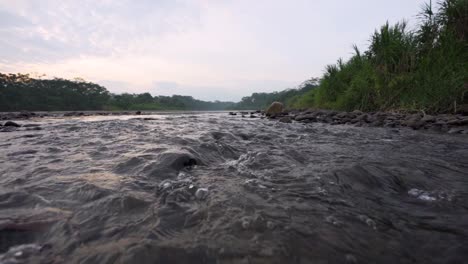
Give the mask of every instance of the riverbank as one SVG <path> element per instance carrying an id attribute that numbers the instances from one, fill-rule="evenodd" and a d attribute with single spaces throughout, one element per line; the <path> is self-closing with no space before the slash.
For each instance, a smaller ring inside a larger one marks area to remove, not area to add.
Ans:
<path id="1" fill-rule="evenodd" d="M 327 110 L 306 110 L 304 111 L 294 111 L 282 113 L 269 118 L 277 119 L 281 122 L 294 122 L 311 123 L 315 122 L 326 123 L 333 125 L 339 125 L 343 124 L 361 127 L 377 127 L 400 128 L 410 128 L 416 130 L 427 130 L 440 132 L 468 134 L 468 116 L 461 114 L 447 114 L 431 115 L 420 112 L 416 113 L 377 112 L 372 112 L 366 113 L 358 110 L 350 112 Z"/>
<path id="2" fill-rule="evenodd" d="M 361 127 L 383 127 L 395 129 L 407 128 L 415 130 L 428 131 L 455 134 L 468 134 L 468 115 L 464 114 L 444 114 L 430 115 L 422 112 L 412 113 L 384 112 L 364 112 L 356 110 L 351 112 L 327 110 L 300 110 L 283 111 L 278 114 L 266 116 L 264 111 L 255 111 L 225 112 L 231 117 L 254 118 L 267 118 L 281 122 L 286 123 L 298 122 L 303 123 L 324 123 L 332 125 L 349 125 Z M 17 130 L 21 127 L 28 130 L 40 128 L 26 125 L 14 125 L 14 120 L 28 120 L 38 118 L 60 118 L 75 117 L 98 116 L 122 116 L 141 115 L 145 116 L 149 115 L 170 113 L 172 112 L 152 112 L 148 111 L 144 112 L 140 111 L 132 112 L 127 111 L 123 112 L 100 111 L 64 112 L 23 112 L 0 113 L 0 120 L 5 121 L 0 123 L 0 132 L 9 132 Z M 198 113 L 196 112 L 186 112 L 189 113 Z"/>

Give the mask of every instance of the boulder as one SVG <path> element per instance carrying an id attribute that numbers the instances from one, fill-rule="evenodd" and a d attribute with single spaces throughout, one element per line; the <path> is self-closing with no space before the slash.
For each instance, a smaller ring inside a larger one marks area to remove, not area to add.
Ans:
<path id="1" fill-rule="evenodd" d="M 20 127 L 20 125 L 12 121 L 8 121 L 3 125 L 7 127 L 7 126 L 14 127 Z"/>
<path id="2" fill-rule="evenodd" d="M 282 103 L 278 102 L 274 102 L 267 108 L 266 113 L 266 115 L 269 116 L 274 116 L 278 115 L 282 113 L 284 109 L 284 105 Z"/>
<path id="3" fill-rule="evenodd" d="M 414 114 L 409 116 L 408 116 L 404 122 L 402 123 L 405 125 L 414 129 L 418 129 L 425 124 L 421 120 L 421 115 L 419 114 Z"/>
<path id="4" fill-rule="evenodd" d="M 286 123 L 292 123 L 292 121 L 291 117 L 287 116 L 285 117 L 283 117 L 279 119 L 279 122 Z"/>

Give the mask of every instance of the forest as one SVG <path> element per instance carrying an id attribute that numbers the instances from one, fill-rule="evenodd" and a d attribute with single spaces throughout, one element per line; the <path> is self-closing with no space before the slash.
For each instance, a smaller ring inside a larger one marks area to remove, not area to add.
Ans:
<path id="1" fill-rule="evenodd" d="M 224 110 L 232 107 L 234 103 L 230 102 L 219 102 L 221 101 L 210 102 L 198 100 L 190 96 L 175 95 L 171 96 L 153 96 L 149 93 L 135 94 L 124 93 L 122 94 L 112 94 L 104 87 L 97 84 L 85 81 L 81 79 L 69 80 L 59 78 L 51 79 L 39 79 L 30 77 L 28 74 L 4 74 L 0 73 L 0 111 L 19 111 L 23 110 L 36 111 L 64 111 L 87 110 Z"/>

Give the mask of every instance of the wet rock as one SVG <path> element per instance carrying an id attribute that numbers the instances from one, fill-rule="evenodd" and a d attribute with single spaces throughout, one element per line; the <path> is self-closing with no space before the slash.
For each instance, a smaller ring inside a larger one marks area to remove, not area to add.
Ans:
<path id="1" fill-rule="evenodd" d="M 238 115 L 237 114 L 236 112 L 229 112 L 229 115 L 234 116 Z"/>
<path id="2" fill-rule="evenodd" d="M 250 114 L 250 118 L 257 118 L 257 116 L 253 114 Z"/>
<path id="3" fill-rule="evenodd" d="M 205 200 L 207 197 L 209 193 L 209 190 L 206 188 L 199 188 L 195 193 L 195 197 L 199 200 Z"/>
<path id="4" fill-rule="evenodd" d="M 316 115 L 314 114 L 301 114 L 297 116 L 296 115 L 295 120 L 300 122 L 303 121 L 307 120 L 312 121 L 316 121 L 317 119 L 316 120 Z"/>
<path id="5" fill-rule="evenodd" d="M 241 220 L 241 225 L 243 229 L 250 229 L 252 220 L 251 219 L 250 217 L 243 217 Z"/>
<path id="6" fill-rule="evenodd" d="M 267 221 L 267 224 L 266 225 L 268 229 L 272 230 L 277 226 L 271 221 Z"/>
<path id="7" fill-rule="evenodd" d="M 337 118 L 341 118 L 340 119 L 344 118 L 348 118 L 351 116 L 346 112 L 342 112 L 334 116 Z"/>
<path id="8" fill-rule="evenodd" d="M 408 127 L 415 129 L 419 129 L 424 123 L 425 122 L 421 121 L 421 115 L 419 114 L 414 114 L 410 116 L 402 123 Z"/>
<path id="9" fill-rule="evenodd" d="M 43 129 L 40 127 L 30 127 L 25 130 L 30 131 L 38 131 Z"/>
<path id="10" fill-rule="evenodd" d="M 459 126 L 468 125 L 468 117 L 464 117 L 466 118 L 457 119 L 453 119 L 447 122 L 448 125 L 455 126 Z"/>
<path id="11" fill-rule="evenodd" d="M 465 130 L 462 128 L 452 128 L 446 133 L 451 134 L 457 134 L 462 132 Z"/>
<path id="12" fill-rule="evenodd" d="M 255 215 L 252 222 L 252 227 L 258 232 L 262 232 L 267 228 L 265 219 L 264 219 L 262 215 L 258 214 L 259 215 Z"/>
<path id="13" fill-rule="evenodd" d="M 5 254 L 1 255 L 0 256 L 0 263 L 5 264 L 9 264 L 28 263 L 28 259 L 35 256 L 39 254 L 43 248 L 42 246 L 35 244 L 26 244 L 22 245 L 16 246 L 10 248 Z"/>
<path id="14" fill-rule="evenodd" d="M 63 116 L 66 117 L 78 116 L 80 114 L 77 112 L 66 112 L 68 113 L 64 113 Z"/>
<path id="15" fill-rule="evenodd" d="M 36 127 L 40 127 L 40 125 L 38 124 L 26 124 L 22 126 L 26 128 Z"/>
<path id="16" fill-rule="evenodd" d="M 10 126 L 11 127 L 20 127 L 22 126 L 12 121 L 8 121 L 3 125 L 6 127 Z"/>
<path id="17" fill-rule="evenodd" d="M 283 117 L 279 119 L 279 122 L 286 123 L 292 123 L 292 121 L 291 117 L 287 116 L 285 117 Z"/>
<path id="18" fill-rule="evenodd" d="M 0 127 L 0 132 L 12 132 L 17 130 L 17 128 L 15 127 Z"/>
<path id="19" fill-rule="evenodd" d="M 37 115 L 33 112 L 25 111 L 21 111 L 18 115 L 17 113 L 17 118 L 22 119 L 28 119 Z"/>
<path id="20" fill-rule="evenodd" d="M 274 116 L 278 115 L 282 113 L 284 109 L 284 105 L 282 103 L 278 102 L 273 102 L 268 108 L 266 111 L 266 115 L 269 116 Z"/>
<path id="21" fill-rule="evenodd" d="M 350 122 L 354 123 L 353 122 L 355 123 L 366 122 L 367 124 L 368 120 L 368 116 L 367 114 L 364 114 L 360 115 L 355 118 Z"/>
<path id="22" fill-rule="evenodd" d="M 137 111 L 136 110 L 135 115 L 141 115 L 143 113 L 141 111 Z"/>
<path id="23" fill-rule="evenodd" d="M 424 123 L 429 122 L 435 122 L 436 120 L 436 118 L 434 116 L 430 115 L 425 115 L 421 120 L 421 122 L 426 122 Z"/>

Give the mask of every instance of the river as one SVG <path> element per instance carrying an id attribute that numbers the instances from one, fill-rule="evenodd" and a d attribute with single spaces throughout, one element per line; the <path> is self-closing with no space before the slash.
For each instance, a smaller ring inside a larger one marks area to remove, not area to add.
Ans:
<path id="1" fill-rule="evenodd" d="M 43 129 L 0 133 L 0 253 L 0 263 L 466 263 L 468 257 L 468 136 L 414 131 L 410 129 L 370 128 L 314 123 L 282 123 L 265 119 L 253 119 L 219 113 L 171 113 L 140 116 L 94 116 L 70 118 L 41 118 L 17 122 L 38 125 Z"/>

